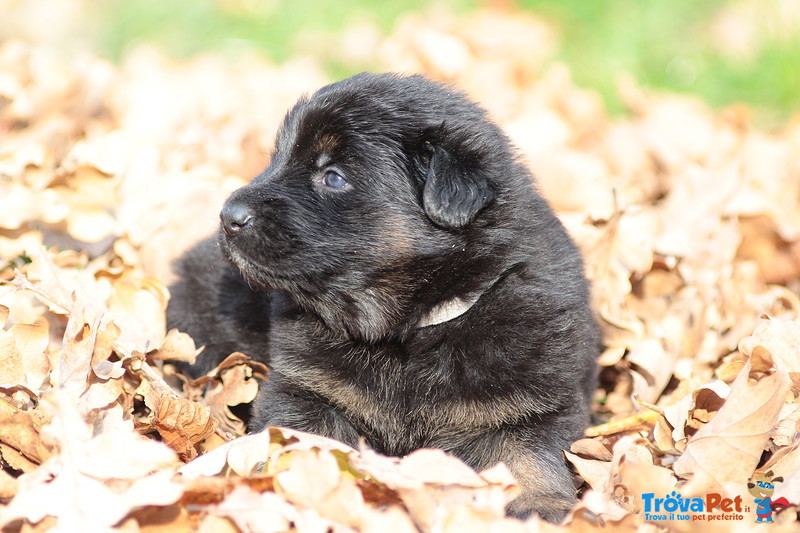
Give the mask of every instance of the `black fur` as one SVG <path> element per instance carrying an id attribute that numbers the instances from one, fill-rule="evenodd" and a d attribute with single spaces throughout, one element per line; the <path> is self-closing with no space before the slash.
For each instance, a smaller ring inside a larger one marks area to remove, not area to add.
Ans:
<path id="1" fill-rule="evenodd" d="M 581 435 L 588 420 L 588 404 L 594 388 L 598 333 L 590 310 L 587 284 L 577 249 L 544 200 L 534 191 L 531 175 L 517 159 L 507 138 L 481 109 L 452 88 L 419 77 L 362 74 L 328 86 L 297 103 L 284 120 L 269 167 L 250 184 L 232 194 L 222 213 L 224 231 L 190 251 L 179 263 L 180 282 L 173 286 L 168 322 L 208 346 L 196 372 L 205 371 L 235 349 L 269 363 L 273 371 L 254 404 L 252 426 L 283 425 L 324 435 L 355 445 L 360 435 L 380 453 L 401 456 L 424 446 L 446 449 L 479 470 L 504 460 L 523 486 L 523 494 L 509 505 L 509 514 L 524 517 L 532 511 L 558 522 L 574 502 L 574 485 L 560 451 Z M 418 327 L 436 305 L 468 295 L 481 295 L 467 313 L 437 325 Z"/>

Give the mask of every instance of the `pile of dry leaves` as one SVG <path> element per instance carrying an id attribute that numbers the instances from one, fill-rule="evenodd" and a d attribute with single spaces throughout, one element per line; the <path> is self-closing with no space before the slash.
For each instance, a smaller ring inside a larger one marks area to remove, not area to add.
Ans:
<path id="1" fill-rule="evenodd" d="M 229 61 L 214 56 L 178 63 L 140 47 L 117 68 L 93 56 L 64 59 L 34 46 L 0 42 L 0 525 L 12 531 L 64 530 L 339 531 L 545 531 L 557 528 L 535 518 L 525 523 L 503 518 L 504 505 L 518 490 L 503 465 L 478 474 L 440 451 L 422 450 L 404 458 L 390 458 L 281 428 L 249 436 L 230 407 L 251 401 L 267 369 L 236 353 L 205 378 L 188 382 L 169 361 L 192 361 L 198 351 L 188 335 L 164 329 L 171 258 L 215 227 L 217 210 L 228 193 L 260 171 L 282 115 L 298 96 L 327 82 L 315 60 L 301 59 L 275 66 L 253 57 Z M 596 95 L 575 87 L 565 66 L 544 66 L 553 48 L 553 33 L 537 19 L 484 11 L 459 19 L 442 15 L 407 19 L 372 47 L 352 46 L 373 34 L 356 27 L 331 48 L 375 62 L 387 70 L 418 71 L 459 84 L 492 112 L 526 156 L 544 191 L 584 251 L 606 342 L 595 412 L 599 423 L 566 456 L 585 482 L 579 503 L 559 529 L 583 531 L 610 524 L 628 530 L 719 528 L 749 530 L 757 518 L 747 483 L 755 473 L 781 476 L 772 499 L 785 498 L 790 507 L 773 516 L 779 528 L 795 530 L 800 492 L 800 404 L 800 299 L 800 121 L 772 135 L 751 128 L 746 108 L 712 112 L 692 98 L 651 94 L 622 79 L 619 88 L 632 113 L 626 119 L 609 119 Z"/>

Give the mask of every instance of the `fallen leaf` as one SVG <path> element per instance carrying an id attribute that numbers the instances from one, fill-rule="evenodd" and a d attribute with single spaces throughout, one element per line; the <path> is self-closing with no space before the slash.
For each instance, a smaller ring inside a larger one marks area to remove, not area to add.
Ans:
<path id="1" fill-rule="evenodd" d="M 42 441 L 39 434 L 40 428 L 31 414 L 21 411 L 15 411 L 4 405 L 0 405 L 0 441 L 16 450 L 30 460 L 38 464 L 42 463 L 52 455 L 52 447 Z"/>
<path id="2" fill-rule="evenodd" d="M 49 331 L 46 324 L 36 325 L 17 323 L 7 330 L 0 330 L 0 385 L 21 385 L 33 391 L 39 391 L 48 377 L 50 369 L 49 359 L 45 353 L 49 343 Z"/>
<path id="3" fill-rule="evenodd" d="M 365 505 L 361 493 L 353 479 L 343 474 L 335 457 L 324 450 L 310 449 L 308 450 L 297 450 L 287 453 L 283 469 L 275 475 L 276 491 L 292 502 L 303 508 L 313 508 L 322 516 L 335 522 L 354 527 L 360 524 Z M 314 478 L 314 483 L 309 485 L 308 480 Z"/>
<path id="4" fill-rule="evenodd" d="M 717 411 L 724 405 L 724 401 L 730 393 L 730 388 L 725 382 L 715 381 L 699 387 L 675 403 L 664 408 L 664 417 L 672 428 L 671 437 L 674 443 L 678 443 L 682 451 L 688 436 L 686 432 L 687 426 L 691 426 L 691 421 L 696 406 L 708 412 Z"/>
<path id="5" fill-rule="evenodd" d="M 605 492 L 611 480 L 611 476 L 612 464 L 610 460 L 604 461 L 593 459 L 587 459 L 575 454 L 569 452 L 565 452 L 566 459 L 575 467 L 577 472 L 589 485 L 592 489 L 601 493 Z"/>
<path id="6" fill-rule="evenodd" d="M 692 477 L 690 494 L 743 486 L 756 467 L 790 386 L 788 371 L 777 370 L 756 380 L 750 380 L 751 365 L 748 361 L 734 382 L 724 404 L 715 417 L 690 439 L 682 456 L 674 463 L 675 474 Z"/>
<path id="7" fill-rule="evenodd" d="M 246 429 L 244 424 L 229 408 L 240 404 L 253 402 L 258 392 L 258 382 L 254 375 L 252 367 L 246 364 L 237 364 L 217 371 L 219 378 L 212 381 L 207 385 L 204 401 L 210 408 L 215 418 L 219 421 L 223 430 L 238 435 L 243 435 Z"/>
<path id="8" fill-rule="evenodd" d="M 769 366 L 773 364 L 789 373 L 792 383 L 793 391 L 800 392 L 800 322 L 783 320 L 762 319 L 756 327 L 752 335 L 741 340 L 739 348 L 744 355 L 754 355 L 758 350 L 762 350 L 758 360 L 762 367 L 765 365 Z"/>
<path id="9" fill-rule="evenodd" d="M 18 493 L 6 508 L 0 509 L 0 523 L 6 524 L 17 518 L 24 518 L 36 524 L 46 516 L 56 517 L 60 528 L 107 528 L 118 522 L 130 511 L 143 505 L 164 505 L 174 503 L 182 494 L 182 486 L 171 482 L 173 474 L 169 469 L 156 471 L 174 463 L 174 455 L 166 446 L 146 439 L 134 433 L 132 423 L 122 420 L 120 410 L 108 410 L 101 421 L 92 428 L 87 425 L 78 411 L 70 392 L 65 390 L 49 394 L 45 399 L 55 411 L 54 421 L 43 429 L 43 440 L 54 444 L 62 453 L 50 457 L 39 470 L 20 476 Z M 125 461 L 120 461 L 119 452 L 123 448 L 128 454 Z"/>
<path id="10" fill-rule="evenodd" d="M 167 445 L 174 450 L 182 460 L 187 461 L 197 457 L 196 445 L 210 436 L 216 430 L 217 422 L 211 416 L 211 410 L 207 407 L 187 399 L 163 395 L 159 400 L 154 409 L 152 423 L 164 440 Z"/>
<path id="11" fill-rule="evenodd" d="M 150 359 L 155 360 L 167 360 L 184 362 L 188 364 L 194 364 L 196 357 L 200 352 L 196 347 L 194 341 L 188 334 L 180 332 L 174 328 L 168 331 L 163 343 L 159 348 L 147 354 Z"/>
<path id="12" fill-rule="evenodd" d="M 608 449 L 599 439 L 587 438 L 583 438 L 572 443 L 570 447 L 570 452 L 584 457 L 603 460 L 606 461 L 610 461 L 612 457 L 612 453 Z"/>

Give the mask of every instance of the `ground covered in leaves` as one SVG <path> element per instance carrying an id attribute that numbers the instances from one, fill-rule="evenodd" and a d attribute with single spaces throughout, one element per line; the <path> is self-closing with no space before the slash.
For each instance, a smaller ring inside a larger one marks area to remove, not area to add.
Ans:
<path id="1" fill-rule="evenodd" d="M 0 525 L 10 531 L 181 530 L 222 531 L 584 531 L 611 525 L 623 530 L 693 529 L 749 529 L 755 526 L 755 504 L 746 483 L 758 473 L 781 477 L 772 500 L 783 497 L 790 506 L 774 516 L 777 529 L 795 530 L 800 492 L 800 451 L 798 435 L 800 380 L 800 121 L 769 134 L 752 128 L 745 107 L 713 112 L 692 98 L 650 93 L 623 79 L 619 90 L 631 113 L 625 118 L 609 118 L 596 95 L 575 87 L 565 66 L 543 66 L 552 50 L 552 32 L 535 18 L 481 11 L 460 20 L 441 15 L 406 19 L 385 39 L 363 28 L 344 33 L 329 48 L 361 58 L 366 54 L 389 70 L 423 73 L 458 84 L 483 104 L 514 139 L 555 208 L 584 252 L 606 344 L 595 408 L 597 424 L 565 454 L 583 481 L 579 503 L 561 526 L 504 519 L 503 505 L 516 494 L 513 480 L 503 465 L 479 474 L 440 452 L 426 449 L 404 458 L 390 458 L 281 428 L 246 437 L 235 406 L 251 401 L 268 369 L 236 353 L 205 378 L 189 382 L 170 361 L 191 361 L 198 351 L 187 335 L 164 329 L 171 260 L 197 239 L 214 230 L 221 202 L 262 168 L 281 116 L 299 95 L 329 81 L 313 59 L 301 58 L 277 66 L 249 56 L 230 61 L 216 56 L 174 63 L 150 48 L 136 49 L 117 67 L 91 55 L 67 58 L 16 42 L 0 42 Z"/>

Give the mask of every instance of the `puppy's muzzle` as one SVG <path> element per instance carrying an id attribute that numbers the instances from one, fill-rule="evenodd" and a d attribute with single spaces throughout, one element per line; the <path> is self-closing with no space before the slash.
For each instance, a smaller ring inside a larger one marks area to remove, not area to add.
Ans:
<path id="1" fill-rule="evenodd" d="M 230 237 L 237 235 L 253 221 L 254 214 L 250 207 L 238 201 L 227 201 L 220 213 L 221 224 L 225 233 Z"/>

